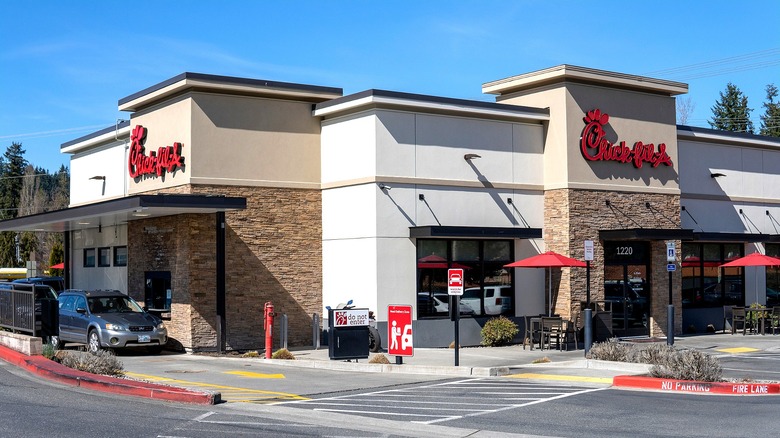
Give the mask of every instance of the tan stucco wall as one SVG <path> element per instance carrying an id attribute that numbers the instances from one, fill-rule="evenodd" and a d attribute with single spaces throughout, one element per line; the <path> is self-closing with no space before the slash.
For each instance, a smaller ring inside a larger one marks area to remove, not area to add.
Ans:
<path id="1" fill-rule="evenodd" d="M 194 93 L 192 113 L 192 136 L 194 140 L 191 164 L 193 183 L 272 185 L 303 188 L 319 188 L 320 178 L 320 120 L 312 115 L 312 104 L 308 102 L 298 102 L 261 98 Z"/>
<path id="2" fill-rule="evenodd" d="M 545 189 L 570 188 L 679 194 L 677 140 L 675 120 L 675 101 L 673 97 L 627 90 L 622 90 L 569 82 L 565 82 L 543 88 L 497 97 L 498 101 L 502 103 L 550 108 L 550 121 L 546 134 L 545 157 Z M 596 108 L 609 115 L 609 121 L 605 128 L 608 140 L 613 143 L 624 141 L 630 149 L 638 141 L 655 144 L 656 151 L 660 143 L 666 144 L 666 151 L 672 160 L 673 166 L 662 165 L 656 168 L 646 163 L 638 170 L 633 164 L 601 161 L 591 162 L 584 159 L 580 150 L 580 139 L 585 123 L 583 119 L 587 112 Z"/>
<path id="3" fill-rule="evenodd" d="M 311 113 L 311 103 L 262 98 L 192 92 L 132 115 L 131 126 L 141 125 L 147 128 L 145 155 L 176 142 L 182 143 L 181 154 L 184 158 L 184 168 L 162 177 L 147 176 L 130 181 L 128 192 L 134 194 L 193 183 L 208 184 L 243 185 L 319 189 L 320 179 L 320 122 Z"/>

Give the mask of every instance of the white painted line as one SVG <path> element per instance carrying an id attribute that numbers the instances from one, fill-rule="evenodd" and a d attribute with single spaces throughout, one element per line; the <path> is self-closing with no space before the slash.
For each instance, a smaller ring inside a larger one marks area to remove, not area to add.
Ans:
<path id="1" fill-rule="evenodd" d="M 422 417 L 433 417 L 438 415 L 418 414 L 395 413 L 385 412 L 359 411 L 360 410 L 343 410 L 325 409 L 321 409 L 317 408 L 319 409 L 314 409 L 315 411 L 330 412 L 353 413 L 366 414 L 386 415 L 393 416 L 399 416 Z M 451 419 L 460 418 L 464 418 L 461 416 L 452 416 Z"/>

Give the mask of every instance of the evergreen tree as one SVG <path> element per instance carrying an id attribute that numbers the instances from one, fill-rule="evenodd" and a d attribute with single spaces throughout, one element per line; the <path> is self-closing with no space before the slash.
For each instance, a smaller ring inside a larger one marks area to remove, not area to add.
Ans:
<path id="1" fill-rule="evenodd" d="M 752 110 L 748 107 L 748 98 L 741 92 L 737 86 L 729 82 L 725 93 L 720 92 L 720 99 L 712 108 L 713 118 L 708 122 L 712 128 L 727 131 L 753 133 L 753 124 L 749 117 Z"/>
<path id="2" fill-rule="evenodd" d="M 765 114 L 760 116 L 761 124 L 760 134 L 765 136 L 780 137 L 780 102 L 774 100 L 778 97 L 778 90 L 773 83 L 766 86 L 766 95 L 767 101 L 762 105 L 765 109 Z"/>
<path id="3" fill-rule="evenodd" d="M 2 219 L 16 218 L 23 184 L 23 179 L 27 166 L 27 162 L 24 156 L 25 151 L 20 143 L 13 143 L 9 146 L 4 154 L 0 169 L 0 208 L 2 208 Z"/>
<path id="4" fill-rule="evenodd" d="M 0 162 L 0 219 L 10 219 L 17 216 L 23 181 L 23 177 L 27 164 L 21 144 L 13 142 L 7 149 Z M 17 246 L 20 236 L 14 232 L 0 232 L 0 266 L 7 267 L 17 267 L 22 266 L 17 255 Z"/>

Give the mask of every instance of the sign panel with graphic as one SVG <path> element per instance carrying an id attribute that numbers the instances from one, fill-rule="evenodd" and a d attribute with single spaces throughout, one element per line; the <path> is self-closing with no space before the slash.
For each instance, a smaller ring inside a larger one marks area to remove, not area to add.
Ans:
<path id="1" fill-rule="evenodd" d="M 448 295 L 463 295 L 463 269 L 448 269 Z"/>
<path id="2" fill-rule="evenodd" d="M 334 327 L 344 327 L 365 326 L 369 325 L 369 317 L 367 309 L 347 309 L 343 310 L 333 310 Z"/>
<path id="3" fill-rule="evenodd" d="M 412 305 L 388 305 L 388 354 L 396 356 L 413 356 L 413 342 L 412 309 Z"/>

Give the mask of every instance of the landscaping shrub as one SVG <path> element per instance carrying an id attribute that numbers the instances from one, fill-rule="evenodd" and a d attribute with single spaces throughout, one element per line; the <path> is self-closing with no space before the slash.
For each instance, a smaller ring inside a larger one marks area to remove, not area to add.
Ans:
<path id="1" fill-rule="evenodd" d="M 710 382 L 722 381 L 722 368 L 717 359 L 709 355 L 696 350 L 682 350 L 674 352 L 677 354 L 669 354 L 662 357 L 663 362 L 654 365 L 649 374 L 653 377 Z"/>
<path id="2" fill-rule="evenodd" d="M 619 342 L 616 338 L 600 343 L 594 343 L 588 354 L 588 358 L 592 359 L 649 364 L 653 366 L 649 372 L 652 377 L 711 382 L 722 381 L 722 369 L 717 358 L 696 350 L 678 350 L 674 347 L 664 344 L 631 345 Z"/>
<path id="3" fill-rule="evenodd" d="M 282 348 L 273 353 L 271 357 L 273 359 L 291 360 L 295 360 L 295 357 L 291 352 L 284 348 Z"/>
<path id="4" fill-rule="evenodd" d="M 507 344 L 512 341 L 512 340 L 519 330 L 516 324 L 512 321 L 500 315 L 499 317 L 488 320 L 481 331 L 482 345 L 489 346 L 495 346 Z"/>
<path id="5" fill-rule="evenodd" d="M 375 354 L 369 361 L 369 363 L 374 364 L 389 364 L 391 363 L 389 359 L 383 354 Z"/>
<path id="6" fill-rule="evenodd" d="M 62 365 L 78 370 L 94 374 L 106 375 L 110 376 L 119 377 L 124 375 L 123 364 L 113 353 L 107 350 L 101 350 L 94 354 L 88 352 L 67 350 L 62 350 L 57 353 L 57 357 Z"/>
<path id="7" fill-rule="evenodd" d="M 587 358 L 592 359 L 609 361 L 628 362 L 631 354 L 631 349 L 627 344 L 620 343 L 618 339 L 613 338 L 604 342 L 594 343 L 589 351 Z"/>
<path id="8" fill-rule="evenodd" d="M 55 355 L 56 354 L 56 350 L 52 344 L 51 343 L 47 343 L 42 345 L 42 355 L 46 358 L 51 360 Z"/>

